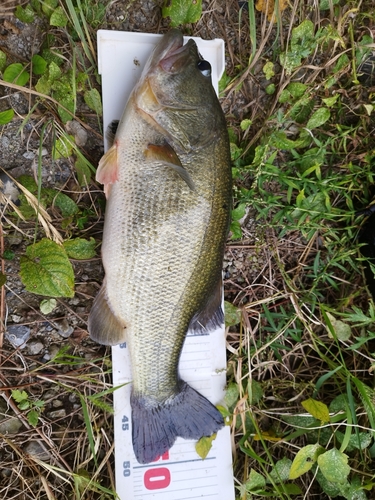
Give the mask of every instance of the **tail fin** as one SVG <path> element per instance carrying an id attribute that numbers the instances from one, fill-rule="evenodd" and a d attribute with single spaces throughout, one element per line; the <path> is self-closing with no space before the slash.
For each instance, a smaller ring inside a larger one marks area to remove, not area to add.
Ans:
<path id="1" fill-rule="evenodd" d="M 210 436 L 224 426 L 223 417 L 214 405 L 185 382 L 180 381 L 180 392 L 160 405 L 143 396 L 131 395 L 132 416 L 132 436 L 134 453 L 139 463 L 144 464 L 152 462 L 171 448 L 178 436 L 187 439 L 193 439 L 197 440 L 204 436 Z"/>

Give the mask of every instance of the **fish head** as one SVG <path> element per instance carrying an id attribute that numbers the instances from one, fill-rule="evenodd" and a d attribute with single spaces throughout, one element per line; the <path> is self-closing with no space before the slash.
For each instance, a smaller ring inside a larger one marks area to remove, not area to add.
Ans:
<path id="1" fill-rule="evenodd" d="M 182 33 L 174 28 L 164 36 L 156 47 L 145 67 L 138 85 L 135 90 L 135 101 L 137 106 L 158 128 L 163 130 L 169 138 L 173 137 L 177 149 L 189 150 L 193 147 L 207 135 L 207 130 L 213 130 L 218 115 L 223 115 L 211 82 L 211 67 L 209 62 L 204 60 L 198 50 L 196 43 L 191 38 L 184 46 Z"/>

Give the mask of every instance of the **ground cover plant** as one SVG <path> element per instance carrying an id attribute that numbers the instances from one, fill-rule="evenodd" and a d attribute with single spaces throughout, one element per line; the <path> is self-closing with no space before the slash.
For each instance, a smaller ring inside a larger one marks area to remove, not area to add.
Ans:
<path id="1" fill-rule="evenodd" d="M 228 384 L 223 412 L 229 417 L 233 439 L 236 497 L 242 500 L 262 497 L 288 499 L 340 498 L 361 500 L 374 498 L 375 415 L 374 368 L 375 308 L 366 277 L 373 277 L 374 268 L 365 255 L 364 226 L 371 237 L 371 212 L 364 212 L 374 198 L 375 114 L 373 62 L 375 17 L 372 1 L 313 0 L 172 2 L 81 0 L 33 0 L 16 4 L 5 3 L 0 35 L 0 81 L 1 167 L 12 177 L 0 177 L 6 185 L 15 177 L 18 201 L 2 197 L 1 278 L 2 351 L 1 356 L 0 486 L 0 498 L 61 499 L 115 499 L 114 489 L 111 367 L 110 352 L 88 341 L 86 327 L 88 311 L 102 278 L 99 255 L 104 199 L 92 176 L 102 152 L 100 77 L 97 73 L 95 34 L 98 28 L 161 32 L 176 24 L 186 33 L 206 38 L 223 37 L 227 43 L 226 71 L 219 85 L 230 136 L 234 180 L 232 224 L 224 261 L 228 359 Z M 24 46 L 13 42 L 24 34 Z M 28 335 L 25 349 L 19 347 Z"/>

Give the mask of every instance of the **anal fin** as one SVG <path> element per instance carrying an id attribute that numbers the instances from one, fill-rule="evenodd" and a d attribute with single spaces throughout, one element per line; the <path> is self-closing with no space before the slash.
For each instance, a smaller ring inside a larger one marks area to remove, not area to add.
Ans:
<path id="1" fill-rule="evenodd" d="M 99 343 L 100 344 L 113 346 L 123 343 L 126 339 L 126 327 L 113 313 L 108 303 L 106 296 L 106 286 L 105 280 L 95 299 L 88 318 L 88 329 L 91 339 Z"/>
<path id="2" fill-rule="evenodd" d="M 193 316 L 189 326 L 189 332 L 197 334 L 212 331 L 224 323 L 224 315 L 222 307 L 222 294 L 223 292 L 222 277 L 209 298 L 204 307 Z"/>

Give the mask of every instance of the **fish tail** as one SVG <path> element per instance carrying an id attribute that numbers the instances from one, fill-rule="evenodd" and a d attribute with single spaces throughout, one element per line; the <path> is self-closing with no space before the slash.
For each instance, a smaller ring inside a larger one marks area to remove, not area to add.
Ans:
<path id="1" fill-rule="evenodd" d="M 210 436 L 224 426 L 223 417 L 217 408 L 203 396 L 196 391 L 185 382 L 180 380 L 180 392 L 163 403 L 158 404 L 148 398 L 131 394 L 132 418 L 132 437 L 134 453 L 139 463 L 144 464 L 154 461 L 171 448 L 177 437 L 196 440 L 204 436 Z"/>

